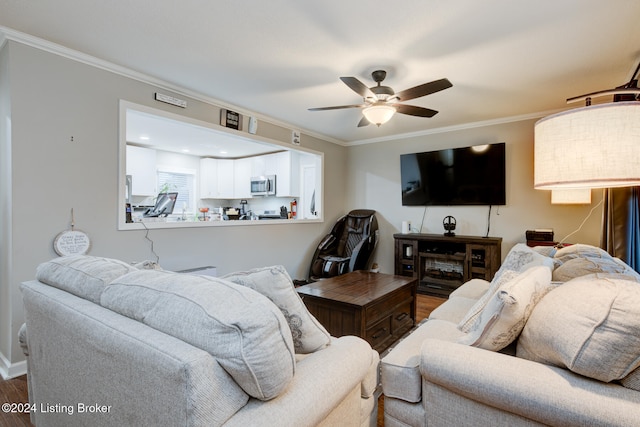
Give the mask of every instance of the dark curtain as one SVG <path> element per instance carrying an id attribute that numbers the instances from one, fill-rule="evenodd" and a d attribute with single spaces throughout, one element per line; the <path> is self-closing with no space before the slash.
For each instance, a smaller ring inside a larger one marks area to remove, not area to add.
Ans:
<path id="1" fill-rule="evenodd" d="M 604 189 L 603 227 L 601 241 L 601 247 L 611 254 L 623 260 L 635 270 L 640 272 L 640 187 L 626 187 L 622 188 Z"/>

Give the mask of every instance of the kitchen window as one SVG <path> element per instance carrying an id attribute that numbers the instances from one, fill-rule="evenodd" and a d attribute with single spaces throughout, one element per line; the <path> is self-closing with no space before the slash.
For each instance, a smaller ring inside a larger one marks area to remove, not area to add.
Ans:
<path id="1" fill-rule="evenodd" d="M 194 212 L 195 208 L 195 171 L 185 170 L 177 170 L 173 168 L 158 167 L 158 187 L 161 192 L 178 192 L 173 214 L 178 215 L 182 214 L 183 210 L 187 212 Z"/>

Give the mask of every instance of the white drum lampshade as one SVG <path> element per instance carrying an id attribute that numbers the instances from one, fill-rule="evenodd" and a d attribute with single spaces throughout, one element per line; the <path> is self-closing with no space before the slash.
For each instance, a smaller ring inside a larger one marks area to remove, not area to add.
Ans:
<path id="1" fill-rule="evenodd" d="M 534 163 L 534 188 L 539 189 L 562 189 L 624 187 L 640 185 L 640 102 L 633 101 L 595 105 L 571 110 L 543 118 L 535 124 Z"/>

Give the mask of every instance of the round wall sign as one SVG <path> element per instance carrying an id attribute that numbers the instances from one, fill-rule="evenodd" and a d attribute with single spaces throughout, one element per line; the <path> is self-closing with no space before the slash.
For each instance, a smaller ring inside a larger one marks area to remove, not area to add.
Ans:
<path id="1" fill-rule="evenodd" d="M 84 255 L 89 251 L 91 244 L 89 237 L 87 234 L 79 230 L 75 230 L 71 230 L 63 231 L 57 235 L 54 241 L 54 250 L 59 256 L 80 255 Z"/>

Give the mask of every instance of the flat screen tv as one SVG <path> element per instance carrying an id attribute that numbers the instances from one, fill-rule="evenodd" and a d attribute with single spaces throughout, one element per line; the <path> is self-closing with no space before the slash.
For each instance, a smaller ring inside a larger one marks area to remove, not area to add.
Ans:
<path id="1" fill-rule="evenodd" d="M 400 155 L 401 166 L 402 206 L 448 206 L 471 205 L 506 205 L 505 176 L 505 142 L 486 145 L 449 149 Z"/>

